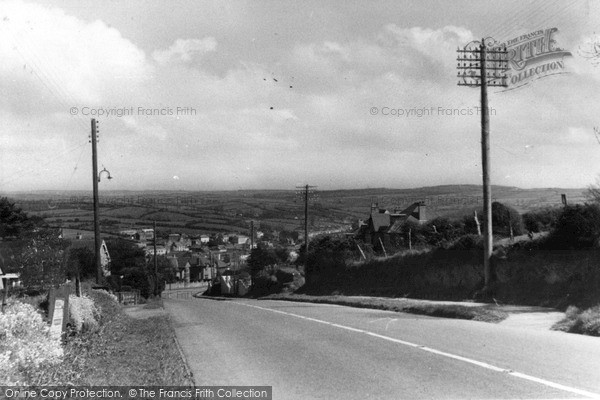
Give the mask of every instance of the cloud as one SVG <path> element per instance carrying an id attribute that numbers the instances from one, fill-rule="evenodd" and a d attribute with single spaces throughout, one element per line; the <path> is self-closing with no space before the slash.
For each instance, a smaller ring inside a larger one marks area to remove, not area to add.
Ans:
<path id="1" fill-rule="evenodd" d="M 0 67 L 0 75 L 3 88 L 10 90 L 12 107 L 24 111 L 36 104 L 38 113 L 42 109 L 55 109 L 77 103 L 96 104 L 109 94 L 113 97 L 140 85 L 152 74 L 152 68 L 147 62 L 144 52 L 122 36 L 117 29 L 109 27 L 103 21 L 85 22 L 67 14 L 63 10 L 17 1 L 7 1 L 0 4 L 0 11 L 3 39 L 0 45 L 0 56 L 3 61 Z M 15 85 L 22 86 L 25 90 L 15 90 Z"/>
<path id="2" fill-rule="evenodd" d="M 196 55 L 201 56 L 207 53 L 216 51 L 217 41 L 212 37 L 207 37 L 203 39 L 178 39 L 167 49 L 153 51 L 152 58 L 160 64 L 165 64 L 172 61 L 177 61 L 188 62 Z"/>

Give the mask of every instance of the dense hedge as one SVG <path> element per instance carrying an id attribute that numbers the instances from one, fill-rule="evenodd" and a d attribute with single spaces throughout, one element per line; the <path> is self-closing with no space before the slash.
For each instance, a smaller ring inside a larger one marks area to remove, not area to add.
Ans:
<path id="1" fill-rule="evenodd" d="M 341 269 L 322 272 L 301 291 L 310 294 L 330 294 L 392 296 L 428 299 L 460 300 L 471 299 L 483 285 L 483 253 L 478 237 L 467 236 L 451 247 L 419 252 L 410 252 L 384 259 L 376 259 Z M 600 301 L 600 249 L 574 250 L 548 250 L 540 246 L 530 245 L 511 248 L 492 257 L 493 296 L 498 302 L 563 307 L 570 305 L 591 306 Z"/>

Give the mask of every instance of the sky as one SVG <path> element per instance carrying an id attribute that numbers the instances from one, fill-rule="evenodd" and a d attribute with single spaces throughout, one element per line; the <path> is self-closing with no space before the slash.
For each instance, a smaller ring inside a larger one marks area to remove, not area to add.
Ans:
<path id="1" fill-rule="evenodd" d="M 291 189 L 307 183 L 324 190 L 362 188 L 408 188 L 452 184 L 482 184 L 480 88 L 457 85 L 457 50 L 476 40 L 492 37 L 500 44 L 536 31 L 557 27 L 554 46 L 573 54 L 562 59 L 562 73 L 534 80 L 513 90 L 489 87 L 491 183 L 524 188 L 548 187 L 583 188 L 596 181 L 600 168 L 600 100 L 600 0 L 414 1 L 129 1 L 61 0 L 33 1 L 9 0 L 0 2 L 0 118 L 0 192 L 48 190 L 87 190 L 92 188 L 91 118 L 98 119 L 98 169 L 110 171 L 112 181 L 103 173 L 99 190 L 191 190 Z"/>

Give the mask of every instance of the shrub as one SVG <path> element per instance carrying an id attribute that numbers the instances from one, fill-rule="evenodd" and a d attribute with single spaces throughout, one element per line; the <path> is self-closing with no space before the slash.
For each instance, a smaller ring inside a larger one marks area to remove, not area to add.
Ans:
<path id="1" fill-rule="evenodd" d="M 120 314 L 121 310 L 121 307 L 116 296 L 103 290 L 95 290 L 91 289 L 85 294 L 94 301 L 95 306 L 99 312 L 99 318 L 98 323 L 103 324 L 107 321 Z"/>
<path id="2" fill-rule="evenodd" d="M 306 264 L 310 271 L 335 272 L 343 271 L 346 266 L 346 261 L 360 257 L 356 244 L 352 238 L 340 238 L 329 236 L 320 236 L 310 242 L 308 254 L 306 258 Z"/>
<path id="3" fill-rule="evenodd" d="M 267 295 L 273 293 L 277 293 L 281 291 L 282 287 L 281 282 L 278 282 L 277 277 L 273 275 L 266 271 L 262 270 L 257 273 L 253 280 L 253 284 L 251 288 L 251 295 L 256 296 L 262 296 Z"/>
<path id="4" fill-rule="evenodd" d="M 46 365 L 59 363 L 62 359 L 63 351 L 59 337 L 50 336 L 48 326 L 33 306 L 16 301 L 12 301 L 5 309 L 4 313 L 0 314 L 0 385 L 12 385 L 23 384 L 23 372 L 34 370 Z"/>
<path id="5" fill-rule="evenodd" d="M 466 233 L 464 220 L 451 220 L 445 217 L 438 217 L 428 223 L 427 225 L 429 233 L 428 239 L 428 243 L 435 246 L 439 246 L 445 243 L 453 241 Z"/>
<path id="6" fill-rule="evenodd" d="M 480 236 L 472 234 L 468 234 L 461 237 L 456 241 L 449 246 L 448 247 L 449 250 L 464 250 L 479 249 L 483 249 L 484 245 L 483 244 L 483 238 Z"/>
<path id="7" fill-rule="evenodd" d="M 578 249 L 595 247 L 600 236 L 600 206 L 596 204 L 588 204 L 582 205 L 578 204 L 574 206 L 567 206 L 563 211 L 559 217 L 555 228 L 551 234 L 549 245 L 557 249 Z"/>
<path id="8" fill-rule="evenodd" d="M 573 333 L 578 333 L 593 336 L 600 336 L 600 305 L 582 311 L 576 307 L 570 306 L 566 311 L 565 318 L 553 326 L 552 329 Z"/>
<path id="9" fill-rule="evenodd" d="M 69 316 L 71 325 L 75 332 L 79 333 L 87 331 L 95 331 L 98 327 L 99 310 L 96 307 L 93 300 L 86 296 L 78 297 L 74 295 L 69 295 Z"/>
<path id="10" fill-rule="evenodd" d="M 523 219 L 524 226 L 527 231 L 533 232 L 537 232 L 548 231 L 554 228 L 563 209 L 557 208 L 545 208 L 538 210 L 529 212 L 524 214 Z"/>
<path id="11" fill-rule="evenodd" d="M 521 215 L 513 208 L 498 202 L 492 202 L 492 219 L 493 233 L 505 236 L 510 236 L 510 229 L 511 227 L 514 235 L 521 235 L 523 232 L 523 223 Z"/>

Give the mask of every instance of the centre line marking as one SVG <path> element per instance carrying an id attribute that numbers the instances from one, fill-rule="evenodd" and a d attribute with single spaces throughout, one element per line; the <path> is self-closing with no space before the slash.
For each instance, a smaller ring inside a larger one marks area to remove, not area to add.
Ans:
<path id="1" fill-rule="evenodd" d="M 350 331 L 364 334 L 392 342 L 411 347 L 431 353 L 461 361 L 494 371 L 507 374 L 522 379 L 538 383 L 550 387 L 594 399 L 600 399 L 600 394 L 595 393 L 567 386 L 518 372 L 503 368 L 497 367 L 487 363 L 468 358 L 438 350 L 425 346 L 383 335 L 368 331 L 313 318 L 287 312 L 249 304 L 234 301 L 231 303 L 248 307 L 285 315 L 318 323 Z"/>

